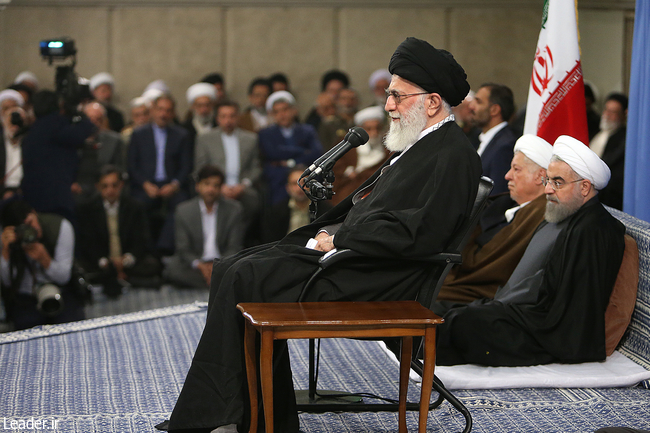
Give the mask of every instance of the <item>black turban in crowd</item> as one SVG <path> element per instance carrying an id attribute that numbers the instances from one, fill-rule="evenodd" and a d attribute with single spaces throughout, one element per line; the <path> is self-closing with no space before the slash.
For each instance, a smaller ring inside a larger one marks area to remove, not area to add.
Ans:
<path id="1" fill-rule="evenodd" d="M 463 69 L 448 51 L 435 48 L 427 42 L 413 37 L 409 37 L 400 44 L 392 56 L 389 65 L 390 74 L 395 74 L 421 87 L 427 92 L 440 94 L 452 107 L 460 104 L 470 91 L 470 86 L 466 79 L 467 75 Z"/>

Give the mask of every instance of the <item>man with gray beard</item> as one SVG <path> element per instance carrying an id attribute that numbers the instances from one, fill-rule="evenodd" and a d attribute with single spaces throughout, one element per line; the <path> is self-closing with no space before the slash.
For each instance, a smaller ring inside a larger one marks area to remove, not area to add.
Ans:
<path id="1" fill-rule="evenodd" d="M 430 283 L 436 270 L 434 265 L 426 263 L 436 254 L 445 250 L 469 216 L 476 196 L 481 172 L 481 164 L 478 156 L 450 113 L 450 106 L 459 104 L 469 91 L 465 72 L 450 53 L 433 47 L 425 41 L 409 38 L 397 48 L 391 59 L 389 69 L 392 75 L 385 108 L 391 115 L 391 130 L 386 144 L 398 152 L 353 193 L 314 222 L 290 233 L 278 242 L 252 248 L 214 263 L 206 324 L 189 372 L 169 423 L 159 426 L 172 431 L 217 432 L 248 431 L 249 414 L 246 377 L 243 356 L 243 317 L 236 307 L 238 302 L 296 302 L 305 282 L 318 267 L 318 261 L 324 253 L 335 248 L 349 248 L 367 256 L 326 270 L 305 296 L 304 301 L 368 301 L 413 299 L 421 286 Z M 275 345 L 274 398 L 275 430 L 291 433 L 300 431 L 286 341 Z"/>
<path id="2" fill-rule="evenodd" d="M 478 300 L 466 306 L 451 309 L 444 317 L 446 322 L 438 328 L 437 365 L 474 363 L 495 366 L 517 366 L 543 364 L 556 362 L 569 363 L 600 361 L 605 359 L 605 329 L 604 318 L 610 295 L 623 257 L 625 227 L 599 203 L 598 192 L 606 186 L 610 178 L 610 171 L 606 164 L 584 144 L 570 136 L 559 136 L 554 145 L 553 154 L 544 181 L 547 201 L 544 221 L 540 225 L 508 282 L 496 292 L 494 300 Z"/>

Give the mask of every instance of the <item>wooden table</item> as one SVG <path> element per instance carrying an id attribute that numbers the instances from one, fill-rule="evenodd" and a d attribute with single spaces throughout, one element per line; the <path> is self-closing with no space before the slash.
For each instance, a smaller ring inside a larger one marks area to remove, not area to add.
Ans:
<path id="1" fill-rule="evenodd" d="M 246 320 L 245 337 L 245 358 L 251 410 L 250 432 L 255 433 L 257 429 L 258 413 L 255 331 L 261 334 L 260 375 L 266 432 L 273 433 L 273 341 L 277 339 L 343 338 L 371 338 L 402 337 L 399 391 L 399 433 L 406 433 L 406 403 L 413 337 L 417 336 L 424 337 L 424 361 L 419 414 L 419 433 L 425 433 L 435 365 L 435 326 L 444 322 L 441 318 L 415 301 L 383 301 L 379 302 L 319 302 L 297 303 L 241 303 L 237 305 Z"/>

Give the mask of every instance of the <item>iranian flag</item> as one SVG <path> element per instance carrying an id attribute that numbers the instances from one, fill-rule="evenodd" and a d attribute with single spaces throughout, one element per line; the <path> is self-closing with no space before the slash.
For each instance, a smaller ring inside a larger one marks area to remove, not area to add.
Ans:
<path id="1" fill-rule="evenodd" d="M 583 78 L 580 59 L 580 50 L 578 40 L 577 11 L 577 0 L 545 0 L 542 24 L 535 55 L 528 97 L 524 133 L 530 133 L 543 138 L 552 144 L 559 135 L 569 135 L 587 144 L 589 144 Z"/>

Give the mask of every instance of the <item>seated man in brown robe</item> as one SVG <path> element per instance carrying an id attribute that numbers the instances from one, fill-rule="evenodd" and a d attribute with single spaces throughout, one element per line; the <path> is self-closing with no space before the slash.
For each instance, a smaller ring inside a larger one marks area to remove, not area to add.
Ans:
<path id="1" fill-rule="evenodd" d="M 538 225 L 543 221 L 546 202 L 542 180 L 546 173 L 553 151 L 552 146 L 542 138 L 527 133 L 516 141 L 510 170 L 504 175 L 508 183 L 509 192 L 494 197 L 483 214 L 470 240 L 462 252 L 462 264 L 453 268 L 445 280 L 438 297 L 437 313 L 442 315 L 452 303 L 467 303 L 483 298 L 492 298 L 499 287 L 505 284 L 520 260 Z"/>

